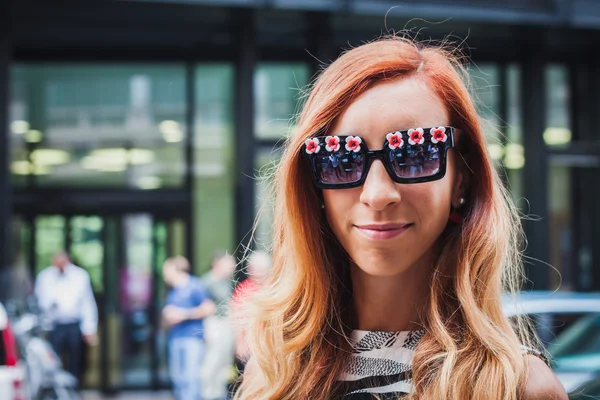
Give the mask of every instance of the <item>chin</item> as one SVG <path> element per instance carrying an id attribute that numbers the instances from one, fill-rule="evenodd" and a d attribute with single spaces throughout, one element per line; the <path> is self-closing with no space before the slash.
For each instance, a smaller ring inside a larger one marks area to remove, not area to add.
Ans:
<path id="1" fill-rule="evenodd" d="M 357 268 L 365 274 L 376 277 L 389 277 L 401 274 L 410 268 L 410 264 L 407 264 L 405 259 L 399 262 L 391 262 L 392 256 L 381 259 L 380 257 L 363 260 L 356 262 Z"/>

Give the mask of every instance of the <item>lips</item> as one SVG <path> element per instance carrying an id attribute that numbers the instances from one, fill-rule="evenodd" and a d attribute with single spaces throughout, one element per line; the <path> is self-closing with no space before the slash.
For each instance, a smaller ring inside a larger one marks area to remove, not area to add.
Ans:
<path id="1" fill-rule="evenodd" d="M 410 228 L 413 225 L 409 223 L 395 223 L 391 224 L 376 224 L 354 225 L 362 234 L 371 239 L 390 239 L 396 237 L 404 232 Z"/>

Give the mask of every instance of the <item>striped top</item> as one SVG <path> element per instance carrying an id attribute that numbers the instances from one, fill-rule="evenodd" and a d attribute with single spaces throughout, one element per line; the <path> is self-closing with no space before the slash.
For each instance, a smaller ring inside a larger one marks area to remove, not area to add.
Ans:
<path id="1" fill-rule="evenodd" d="M 381 399 L 395 399 L 411 392 L 412 380 L 412 361 L 416 347 L 425 333 L 424 330 L 389 332 L 354 330 L 350 337 L 353 349 L 353 353 L 339 380 L 343 382 L 343 400 L 371 400 L 375 394 Z M 543 357 L 539 351 L 522 346 L 523 353 L 528 353 Z"/>

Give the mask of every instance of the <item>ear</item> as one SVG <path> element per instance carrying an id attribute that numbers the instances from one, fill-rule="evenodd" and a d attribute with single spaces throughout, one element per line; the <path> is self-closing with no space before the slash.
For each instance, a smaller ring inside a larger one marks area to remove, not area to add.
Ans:
<path id="1" fill-rule="evenodd" d="M 459 154 L 454 158 L 455 164 L 454 174 L 455 173 L 453 186 L 452 191 L 451 203 L 453 208 L 459 208 L 463 205 L 459 203 L 459 199 L 463 198 L 466 200 L 468 191 L 470 187 L 471 179 L 471 174 L 465 165 Z"/>

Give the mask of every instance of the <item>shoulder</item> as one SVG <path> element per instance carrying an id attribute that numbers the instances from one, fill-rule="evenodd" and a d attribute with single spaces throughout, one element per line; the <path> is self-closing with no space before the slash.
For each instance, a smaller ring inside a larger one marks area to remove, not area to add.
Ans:
<path id="1" fill-rule="evenodd" d="M 205 293 L 207 289 L 207 287 L 205 283 L 202 279 L 194 276 L 192 276 L 191 279 L 192 286 L 196 291 Z"/>
<path id="2" fill-rule="evenodd" d="M 245 365 L 243 376 L 244 379 L 249 378 L 247 379 L 251 379 L 254 378 L 260 374 L 260 368 L 258 364 L 255 359 L 255 357 L 251 356 L 248 360 Z"/>
<path id="3" fill-rule="evenodd" d="M 48 279 L 55 274 L 55 267 L 52 266 L 48 266 L 40 271 L 37 275 L 36 279 L 39 283 L 40 280 Z"/>
<path id="4" fill-rule="evenodd" d="M 74 264 L 70 264 L 67 271 L 75 276 L 76 276 L 83 279 L 89 279 L 89 274 L 86 269 L 85 269 Z"/>
<path id="5" fill-rule="evenodd" d="M 529 365 L 529 370 L 523 400 L 568 400 L 567 394 L 564 388 L 554 373 L 543 360 L 536 356 L 532 355 L 526 355 Z"/>

